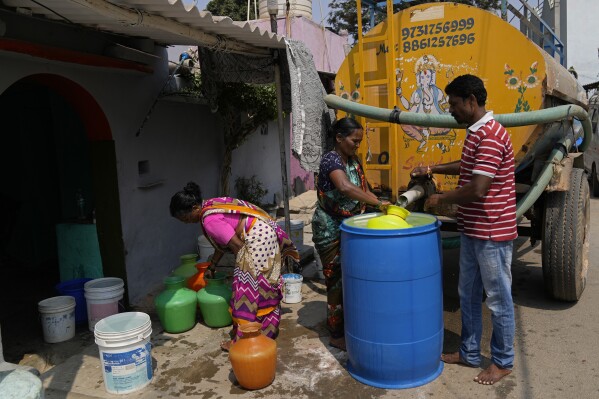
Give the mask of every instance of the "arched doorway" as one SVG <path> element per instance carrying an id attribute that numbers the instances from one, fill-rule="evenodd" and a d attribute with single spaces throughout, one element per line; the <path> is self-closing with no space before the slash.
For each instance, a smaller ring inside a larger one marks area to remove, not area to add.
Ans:
<path id="1" fill-rule="evenodd" d="M 104 113 L 93 97 L 80 85 L 63 77 L 47 74 L 37 74 L 21 79 L 0 94 L 0 119 L 3 125 L 0 150 L 0 203 L 0 301 L 12 304 L 0 311 L 6 360 L 18 362 L 22 345 L 14 344 L 27 341 L 32 345 L 42 337 L 37 314 L 37 301 L 57 294 L 53 287 L 61 280 L 61 276 L 84 277 L 83 273 L 89 273 L 88 262 L 81 260 L 79 270 L 62 270 L 58 260 L 59 240 L 56 235 L 60 225 L 69 223 L 93 225 L 99 262 L 94 277 L 107 275 L 125 278 L 124 257 L 120 219 L 115 151 L 109 124 Z"/>

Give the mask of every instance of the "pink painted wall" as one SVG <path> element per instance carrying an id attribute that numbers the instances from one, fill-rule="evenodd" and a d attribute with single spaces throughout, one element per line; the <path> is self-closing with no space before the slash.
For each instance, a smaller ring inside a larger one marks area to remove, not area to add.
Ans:
<path id="1" fill-rule="evenodd" d="M 303 16 L 290 18 L 291 32 L 290 38 L 304 42 L 312 52 L 316 68 L 319 72 L 324 72 L 336 74 L 341 64 L 345 58 L 344 45 L 348 44 L 347 36 L 341 36 L 330 31 L 319 25 L 315 22 Z M 249 21 L 254 25 L 259 27 L 264 30 L 270 31 L 270 20 L 264 19 L 262 20 Z M 286 20 L 282 17 L 278 19 L 278 34 L 282 36 L 286 36 Z"/>
<path id="2" fill-rule="evenodd" d="M 336 74 L 341 64 L 345 58 L 345 47 L 348 43 L 347 36 L 340 36 L 324 28 L 306 17 L 301 16 L 290 18 L 289 22 L 291 30 L 290 38 L 304 42 L 311 51 L 313 55 L 316 68 L 319 72 L 325 72 L 331 74 Z M 313 174 L 302 169 L 298 160 L 291 154 L 290 165 L 290 183 L 293 189 L 294 182 L 297 176 L 303 181 L 306 189 L 314 189 L 314 181 Z M 278 35 L 286 36 L 287 29 L 286 24 L 286 19 L 281 17 L 277 21 Z M 250 22 L 265 30 L 270 31 L 270 20 L 263 19 Z M 292 138 L 293 132 L 290 133 Z"/>

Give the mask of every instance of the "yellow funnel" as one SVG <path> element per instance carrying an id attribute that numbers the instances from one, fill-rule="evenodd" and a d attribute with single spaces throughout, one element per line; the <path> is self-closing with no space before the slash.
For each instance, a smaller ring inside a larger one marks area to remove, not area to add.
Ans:
<path id="1" fill-rule="evenodd" d="M 405 218 L 411 213 L 405 209 L 405 208 L 393 205 L 389 205 L 386 209 L 387 214 L 370 219 L 367 223 L 367 227 L 373 229 L 400 229 L 412 227 L 413 226 L 405 221 Z"/>
<path id="2" fill-rule="evenodd" d="M 389 205 L 386 210 L 386 215 L 391 215 L 398 216 L 403 219 L 407 218 L 408 215 L 409 217 L 410 212 L 406 209 L 402 207 L 394 205 Z"/>

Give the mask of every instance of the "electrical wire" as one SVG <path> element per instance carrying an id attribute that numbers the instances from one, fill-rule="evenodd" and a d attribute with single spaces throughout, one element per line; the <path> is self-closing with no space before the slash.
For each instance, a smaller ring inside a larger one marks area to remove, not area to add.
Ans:
<path id="1" fill-rule="evenodd" d="M 64 16 L 59 13 L 58 12 L 35 0 L 29 0 L 32 2 L 45 9 L 49 11 L 66 21 L 72 24 L 74 24 L 71 20 Z"/>

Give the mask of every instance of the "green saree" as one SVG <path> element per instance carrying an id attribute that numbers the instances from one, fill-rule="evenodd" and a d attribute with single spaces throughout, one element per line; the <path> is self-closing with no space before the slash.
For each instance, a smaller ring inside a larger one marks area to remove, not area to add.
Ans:
<path id="1" fill-rule="evenodd" d="M 313 241 L 323 266 L 323 272 L 327 289 L 327 326 L 333 339 L 344 336 L 342 286 L 340 256 L 340 225 L 344 219 L 361 213 L 365 210 L 365 204 L 343 195 L 336 188 L 326 192 L 318 189 L 318 201 L 312 223 Z M 345 171 L 350 182 L 366 191 L 367 189 L 364 173 L 358 161 L 350 158 Z"/>

